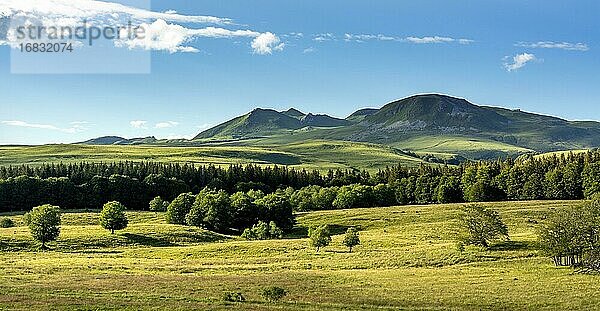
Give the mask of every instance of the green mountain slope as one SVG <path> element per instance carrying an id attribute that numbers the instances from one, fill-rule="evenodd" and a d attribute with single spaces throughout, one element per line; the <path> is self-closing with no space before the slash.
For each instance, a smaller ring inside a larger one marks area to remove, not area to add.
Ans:
<path id="1" fill-rule="evenodd" d="M 332 127 L 350 125 L 349 121 L 324 115 L 305 114 L 293 108 L 284 112 L 280 112 L 269 109 L 256 109 L 249 113 L 207 130 L 198 135 L 193 139 L 231 139 L 261 137 L 279 134 L 283 134 L 306 127 Z"/>

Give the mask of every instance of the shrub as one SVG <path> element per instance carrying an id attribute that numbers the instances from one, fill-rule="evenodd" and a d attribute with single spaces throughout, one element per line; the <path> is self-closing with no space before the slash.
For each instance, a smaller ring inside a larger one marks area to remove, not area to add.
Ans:
<path id="1" fill-rule="evenodd" d="M 489 210 L 479 205 L 466 205 L 463 210 L 463 215 L 461 215 L 460 222 L 462 228 L 465 232 L 464 241 L 468 244 L 483 246 L 487 248 L 491 240 L 502 238 L 508 239 L 508 228 L 502 221 L 498 213 L 492 210 Z"/>
<path id="2" fill-rule="evenodd" d="M 360 239 L 358 231 L 354 228 L 349 228 L 344 236 L 343 245 L 349 248 L 349 252 L 351 253 L 352 252 L 352 248 L 358 245 L 360 245 Z"/>
<path id="3" fill-rule="evenodd" d="M 261 296 L 265 299 L 270 302 L 275 302 L 280 300 L 287 295 L 287 292 L 283 288 L 275 286 L 271 286 L 263 289 L 261 293 Z"/>
<path id="4" fill-rule="evenodd" d="M 167 209 L 166 215 L 166 219 L 168 223 L 173 224 L 186 225 L 186 216 L 190 211 L 193 205 L 196 198 L 192 193 L 183 193 L 170 203 Z"/>
<path id="5" fill-rule="evenodd" d="M 15 226 L 14 221 L 12 219 L 8 218 L 4 218 L 0 219 L 0 228 L 11 228 Z"/>
<path id="6" fill-rule="evenodd" d="M 100 214 L 100 225 L 105 229 L 110 230 L 112 235 L 117 230 L 121 230 L 126 228 L 128 224 L 128 220 L 124 210 L 126 210 L 125 206 L 120 203 L 116 201 L 112 201 L 114 202 L 109 202 L 104 205 L 102 210 Z"/>
<path id="7" fill-rule="evenodd" d="M 245 302 L 246 300 L 242 293 L 240 292 L 225 292 L 223 295 L 223 301 L 228 302 Z"/>
<path id="8" fill-rule="evenodd" d="M 328 246 L 331 242 L 331 235 L 327 225 L 316 227 L 314 228 L 310 228 L 309 233 L 310 245 L 316 248 L 317 252 L 321 249 L 319 248 Z"/>
<path id="9" fill-rule="evenodd" d="M 56 206 L 48 205 L 49 204 L 36 207 L 30 212 L 25 215 L 24 219 L 31 232 L 33 238 L 42 243 L 42 249 L 46 249 L 46 243 L 57 239 L 60 233 L 61 217 L 60 208 Z"/>
<path id="10" fill-rule="evenodd" d="M 151 202 L 150 200 L 149 207 L 150 211 L 157 212 L 164 212 L 167 210 L 169 203 L 165 201 L 159 196 L 156 196 Z"/>

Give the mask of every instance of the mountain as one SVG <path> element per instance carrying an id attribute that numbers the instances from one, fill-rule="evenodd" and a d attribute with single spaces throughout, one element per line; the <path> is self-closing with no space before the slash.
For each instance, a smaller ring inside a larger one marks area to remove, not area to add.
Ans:
<path id="1" fill-rule="evenodd" d="M 366 109 L 361 109 L 353 113 L 345 119 L 352 122 L 356 122 L 361 121 L 366 117 L 376 113 L 380 110 L 379 109 L 371 108 L 364 108 Z"/>
<path id="2" fill-rule="evenodd" d="M 96 138 L 81 142 L 77 144 L 90 145 L 130 145 L 147 144 L 151 144 L 157 142 L 157 139 L 154 137 L 150 137 L 127 139 L 122 137 L 114 136 L 106 136 L 102 137 Z"/>
<path id="3" fill-rule="evenodd" d="M 271 109 L 262 109 L 258 108 L 247 114 L 233 119 L 205 131 L 197 135 L 194 139 L 225 138 L 231 138 L 235 139 L 244 138 L 262 137 L 279 134 L 284 134 L 296 130 L 308 127 L 332 127 L 350 125 L 348 121 L 324 115 L 305 114 L 293 108 L 283 112 L 279 112 Z"/>
<path id="4" fill-rule="evenodd" d="M 109 136 L 94 139 L 81 143 L 95 145 L 127 145 L 144 144 L 188 146 L 221 143 L 263 147 L 310 142 L 342 141 L 375 144 L 412 152 L 417 155 L 447 158 L 462 157 L 472 159 L 492 158 L 519 155 L 524 153 L 596 148 L 600 146 L 600 123 L 591 121 L 570 121 L 555 117 L 525 112 L 520 110 L 476 105 L 465 99 L 436 94 L 426 94 L 413 96 L 388 103 L 379 109 L 370 108 L 358 110 L 344 120 L 321 114 L 304 113 L 294 108 L 283 111 L 268 109 L 257 109 L 200 133 L 192 140 L 157 141 L 154 137 L 127 139 L 121 137 Z"/>
<path id="5" fill-rule="evenodd" d="M 306 114 L 296 109 L 292 108 L 289 109 L 289 110 L 282 112 L 284 114 L 290 117 L 297 118 L 295 119 L 300 119 L 306 116 Z"/>
<path id="6" fill-rule="evenodd" d="M 360 109 L 343 120 L 323 115 L 305 114 L 295 109 L 279 112 L 272 110 L 257 110 L 203 132 L 195 138 L 199 139 L 270 137 L 278 137 L 278 141 L 336 140 L 375 143 L 423 153 L 456 154 L 471 158 L 492 157 L 524 153 L 534 151 L 543 152 L 572 149 L 591 148 L 600 146 L 600 122 L 568 121 L 560 118 L 501 108 L 475 105 L 465 99 L 436 94 L 426 94 L 413 96 L 389 103 L 379 109 Z"/>

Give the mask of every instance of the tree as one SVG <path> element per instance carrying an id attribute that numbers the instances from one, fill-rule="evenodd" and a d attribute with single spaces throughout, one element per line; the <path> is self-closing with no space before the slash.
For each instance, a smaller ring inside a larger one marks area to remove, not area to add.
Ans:
<path id="1" fill-rule="evenodd" d="M 111 234 L 114 234 L 116 230 L 121 230 L 126 228 L 128 224 L 128 220 L 125 211 L 126 209 L 124 205 L 116 201 L 105 203 L 100 214 L 100 224 L 103 228 L 111 231 Z"/>
<path id="2" fill-rule="evenodd" d="M 460 186 L 460 181 L 457 177 L 453 176 L 443 176 L 440 180 L 439 184 L 436 190 L 437 202 L 440 203 L 457 203 L 463 201 L 463 195 Z"/>
<path id="3" fill-rule="evenodd" d="M 242 237 L 248 240 L 259 240 L 280 239 L 283 237 L 283 231 L 277 227 L 276 223 L 272 221 L 268 224 L 262 221 L 259 222 L 259 223 L 250 228 L 245 229 L 242 235 Z"/>
<path id="4" fill-rule="evenodd" d="M 174 200 L 170 204 L 167 209 L 166 215 L 166 219 L 168 223 L 173 224 L 186 225 L 186 216 L 190 211 L 193 205 L 196 198 L 192 193 L 182 193 Z"/>
<path id="5" fill-rule="evenodd" d="M 60 207 L 56 206 L 48 205 L 43 205 L 34 208 L 31 212 L 27 213 L 24 218 L 25 222 L 29 228 L 34 239 L 42 243 L 42 249 L 46 249 L 46 243 L 57 239 L 60 233 L 61 217 Z"/>
<path id="6" fill-rule="evenodd" d="M 196 226 L 219 232 L 225 232 L 231 228 L 232 215 L 231 206 L 231 201 L 229 195 L 223 190 L 216 191 L 210 190 L 203 190 L 197 197 L 190 211 L 186 216 L 186 223 L 191 226 Z"/>
<path id="7" fill-rule="evenodd" d="M 284 230 L 291 230 L 295 222 L 295 219 L 292 206 L 287 197 L 281 190 L 268 195 L 256 201 L 257 206 L 259 207 L 260 213 L 259 219 L 266 222 L 274 221 L 278 227 Z"/>
<path id="8" fill-rule="evenodd" d="M 479 205 L 468 205 L 463 208 L 463 213 L 460 218 L 460 224 L 466 235 L 464 239 L 467 244 L 478 245 L 488 248 L 490 241 L 502 238 L 508 239 L 508 228 L 502 221 L 499 214 L 495 211 L 487 209 Z"/>
<path id="9" fill-rule="evenodd" d="M 575 207 L 559 209 L 551 214 L 540 228 L 538 234 L 540 247 L 545 254 L 553 258 L 555 265 L 562 265 L 573 266 L 581 263 L 586 255 L 590 255 L 595 256 L 600 248 L 600 195 L 592 197 L 592 201 Z"/>
<path id="10" fill-rule="evenodd" d="M 358 231 L 354 228 L 349 228 L 346 233 L 343 240 L 343 245 L 349 248 L 349 252 L 351 253 L 354 246 L 360 245 L 360 239 Z"/>
<path id="11" fill-rule="evenodd" d="M 583 182 L 584 194 L 586 198 L 591 198 L 595 194 L 600 192 L 600 161 L 595 163 L 590 163 L 585 166 L 582 175 Z"/>
<path id="12" fill-rule="evenodd" d="M 328 246 L 331 242 L 331 235 L 329 229 L 327 225 L 315 227 L 309 229 L 309 233 L 310 243 L 311 246 L 316 248 L 317 252 L 319 252 L 320 248 Z"/>
<path id="13" fill-rule="evenodd" d="M 259 215 L 258 208 L 254 202 L 253 198 L 246 193 L 242 192 L 238 192 L 230 196 L 231 206 L 233 215 L 232 220 L 232 227 L 239 229 L 247 228 L 251 226 L 257 222 Z"/>
<path id="14" fill-rule="evenodd" d="M 159 196 L 158 196 L 151 200 L 149 204 L 150 211 L 157 212 L 164 212 L 167 210 L 169 203 L 165 201 Z"/>

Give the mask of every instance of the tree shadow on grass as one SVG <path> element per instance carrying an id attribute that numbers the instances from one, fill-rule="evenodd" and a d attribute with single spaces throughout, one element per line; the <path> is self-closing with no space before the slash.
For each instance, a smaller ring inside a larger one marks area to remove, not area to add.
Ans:
<path id="1" fill-rule="evenodd" d="M 302 226 L 303 227 L 294 227 L 289 233 L 284 236 L 285 239 L 292 239 L 307 238 L 309 229 L 310 228 Z M 334 224 L 335 225 L 328 225 L 329 230 L 331 235 L 338 235 L 345 234 L 349 228 L 355 228 L 360 231 L 361 230 L 360 226 L 346 226 Z"/>
<path id="2" fill-rule="evenodd" d="M 163 240 L 148 236 L 136 234 L 129 233 L 125 233 L 121 235 L 126 238 L 130 243 L 138 245 L 154 247 L 161 247 L 178 246 L 170 241 Z"/>
<path id="3" fill-rule="evenodd" d="M 534 243 L 530 242 L 520 241 L 506 241 L 502 242 L 496 243 L 489 247 L 489 250 L 494 251 L 512 251 L 529 250 L 533 250 L 535 247 Z"/>

